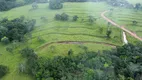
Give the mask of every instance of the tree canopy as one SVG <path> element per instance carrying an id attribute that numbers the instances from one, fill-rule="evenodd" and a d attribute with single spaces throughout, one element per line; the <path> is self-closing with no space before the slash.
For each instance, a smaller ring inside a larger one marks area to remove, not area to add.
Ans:
<path id="1" fill-rule="evenodd" d="M 1 25 L 0 30 L 0 35 L 1 33 L 0 38 L 0 40 L 5 41 L 7 42 L 8 40 L 11 41 L 15 40 L 20 41 L 22 41 L 24 38 L 24 34 L 25 34 L 31 31 L 32 29 L 33 31 L 33 28 L 36 22 L 37 21 L 33 19 L 31 20 L 25 20 L 24 16 L 19 17 L 21 18 L 16 18 L 12 20 L 8 20 L 7 18 L 2 19 L 0 22 L 0 27 Z"/>
<path id="2" fill-rule="evenodd" d="M 142 76 L 142 46 L 138 45 L 135 45 L 129 44 L 121 47 L 117 47 L 117 48 L 110 51 L 96 52 L 87 52 L 79 54 L 75 56 L 73 55 L 73 51 L 70 49 L 68 53 L 67 52 L 68 56 L 57 56 L 51 59 L 47 59 L 43 57 L 37 57 L 37 56 L 32 49 L 24 49 L 24 53 L 31 53 L 34 55 L 28 55 L 27 58 L 26 67 L 29 73 L 39 80 L 47 79 L 54 80 L 91 80 L 140 80 L 142 79 L 141 74 Z"/>

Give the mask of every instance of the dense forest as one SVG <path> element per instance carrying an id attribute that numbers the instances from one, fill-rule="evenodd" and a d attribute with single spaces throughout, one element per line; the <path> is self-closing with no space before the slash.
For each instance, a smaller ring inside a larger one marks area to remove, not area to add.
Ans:
<path id="1" fill-rule="evenodd" d="M 57 56 L 51 59 L 49 59 L 42 57 L 38 57 L 36 53 L 35 53 L 33 49 L 29 48 L 28 47 L 21 50 L 20 52 L 23 57 L 27 59 L 25 63 L 21 63 L 19 67 L 20 72 L 27 73 L 35 77 L 36 79 L 37 80 L 141 80 L 142 78 L 142 47 L 141 43 L 137 45 L 128 44 L 121 47 L 117 47 L 117 48 L 110 51 L 105 51 L 99 52 L 101 51 L 95 52 L 89 52 L 86 48 L 85 53 L 82 53 L 76 56 L 74 56 L 74 52 L 71 50 L 68 51 L 68 56 L 63 57 L 61 56 Z"/>

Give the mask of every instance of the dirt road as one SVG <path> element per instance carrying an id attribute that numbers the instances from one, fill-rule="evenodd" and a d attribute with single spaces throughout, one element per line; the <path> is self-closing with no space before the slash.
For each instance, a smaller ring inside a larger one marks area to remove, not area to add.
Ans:
<path id="1" fill-rule="evenodd" d="M 104 15 L 106 13 L 110 11 L 105 11 L 101 13 L 102 18 L 103 18 L 107 21 L 111 23 L 113 25 L 121 29 L 127 33 L 128 33 L 133 37 L 141 41 L 142 41 L 142 38 L 141 38 L 134 33 L 127 29 L 123 26 L 121 26 L 116 23 L 108 18 Z"/>

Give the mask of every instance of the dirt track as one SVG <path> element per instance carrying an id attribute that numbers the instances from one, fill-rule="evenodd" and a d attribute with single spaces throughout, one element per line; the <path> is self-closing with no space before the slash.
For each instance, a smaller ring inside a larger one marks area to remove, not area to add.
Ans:
<path id="1" fill-rule="evenodd" d="M 128 33 L 133 37 L 141 41 L 142 41 L 142 38 L 141 38 L 134 33 L 127 29 L 123 26 L 121 26 L 116 23 L 105 16 L 104 14 L 108 12 L 109 11 L 105 11 L 101 13 L 102 18 L 103 18 L 107 21 L 111 23 L 113 25 L 121 29 L 127 33 Z"/>

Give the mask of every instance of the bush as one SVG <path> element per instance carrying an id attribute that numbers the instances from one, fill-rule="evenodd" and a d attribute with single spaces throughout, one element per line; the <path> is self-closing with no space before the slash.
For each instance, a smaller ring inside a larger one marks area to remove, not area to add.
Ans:
<path id="1" fill-rule="evenodd" d="M 35 1 L 32 5 L 33 10 L 34 9 L 37 9 L 38 7 L 37 3 Z"/>
<path id="2" fill-rule="evenodd" d="M 95 20 L 97 19 L 92 16 L 88 16 L 89 19 L 88 20 L 89 23 L 92 24 L 95 22 L 93 21 L 97 21 Z"/>
<path id="3" fill-rule="evenodd" d="M 4 37 L 6 34 L 6 33 L 8 30 L 6 27 L 0 26 L 0 39 Z"/>
<path id="4" fill-rule="evenodd" d="M 63 13 L 60 15 L 61 14 L 56 14 L 55 17 L 56 20 L 60 20 L 65 21 L 69 20 L 69 15 L 65 14 L 67 13 Z"/>
<path id="5" fill-rule="evenodd" d="M 30 57 L 34 57 L 35 55 L 35 54 L 34 50 L 27 47 L 27 48 L 22 49 L 20 53 L 21 53 L 22 56 L 27 58 Z"/>
<path id="6" fill-rule="evenodd" d="M 21 72 L 25 72 L 29 74 L 35 74 L 35 68 L 37 68 L 37 61 L 38 57 L 35 53 L 33 49 L 27 47 L 27 48 L 22 49 L 20 53 L 21 53 L 22 57 L 26 58 L 26 63 L 24 64 L 19 65 L 19 71 Z M 25 66 L 25 64 L 26 64 L 26 65 Z"/>
<path id="7" fill-rule="evenodd" d="M 62 13 L 61 15 L 61 19 L 62 21 L 66 21 L 70 18 L 69 17 L 66 13 Z"/>
<path id="8" fill-rule="evenodd" d="M 14 48 L 12 47 L 7 47 L 6 50 L 7 51 L 11 53 L 13 53 Z"/>
<path id="9" fill-rule="evenodd" d="M 50 0 L 49 3 L 49 8 L 52 9 L 59 9 L 63 8 L 63 5 L 61 0 Z"/>
<path id="10" fill-rule="evenodd" d="M 73 21 L 77 21 L 78 18 L 80 18 L 76 15 L 74 16 L 73 17 Z"/>
<path id="11" fill-rule="evenodd" d="M 43 22 L 47 22 L 48 21 L 47 17 L 43 16 L 40 18 Z"/>
<path id="12" fill-rule="evenodd" d="M 106 34 L 107 36 L 107 38 L 111 38 L 111 36 L 110 36 L 112 32 L 111 30 L 107 30 Z"/>
<path id="13" fill-rule="evenodd" d="M 5 75 L 6 75 L 8 71 L 8 67 L 1 65 L 0 66 L 0 78 L 1 78 Z"/>
<path id="14" fill-rule="evenodd" d="M 55 17 L 56 20 L 61 20 L 61 15 L 60 14 L 56 14 Z"/>
<path id="15" fill-rule="evenodd" d="M 6 36 L 2 38 L 1 41 L 2 43 L 7 44 L 10 42 L 8 38 Z"/>

